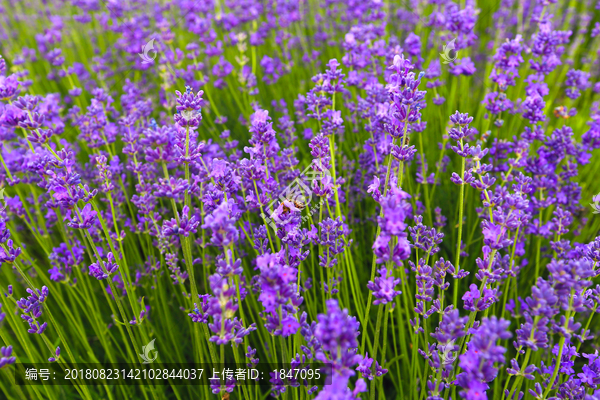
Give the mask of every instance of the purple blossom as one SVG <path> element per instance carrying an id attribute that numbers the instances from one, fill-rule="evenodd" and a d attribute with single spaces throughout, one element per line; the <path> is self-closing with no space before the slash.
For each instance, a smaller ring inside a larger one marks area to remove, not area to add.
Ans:
<path id="1" fill-rule="evenodd" d="M 94 209 L 93 211 L 90 202 L 84 206 L 83 210 L 77 211 L 77 215 L 72 218 L 67 224 L 69 226 L 76 229 L 88 229 L 94 225 L 98 221 L 97 217 L 97 213 Z"/>
<path id="2" fill-rule="evenodd" d="M 181 214 L 177 213 L 177 219 L 172 219 L 169 221 L 165 221 L 162 232 L 164 236 L 183 235 L 181 236 L 188 237 L 192 233 L 196 233 L 198 227 L 200 223 L 195 215 L 193 213 L 190 217 L 190 210 L 188 206 L 184 206 L 182 210 Z"/>
<path id="3" fill-rule="evenodd" d="M 499 320 L 495 317 L 488 318 L 483 318 L 480 328 L 473 328 L 471 332 L 472 336 L 467 346 L 467 350 L 464 354 L 460 355 L 459 364 L 463 371 L 457 377 L 457 384 L 464 389 L 459 394 L 464 398 L 468 399 L 485 398 L 485 393 L 489 387 L 488 383 L 495 379 L 498 371 L 495 367 L 495 363 L 504 363 L 504 358 L 505 348 L 496 343 L 500 340 L 505 340 L 511 337 L 511 333 L 507 329 L 510 323 L 509 321 Z"/>
<path id="4" fill-rule="evenodd" d="M 113 253 L 109 252 L 105 261 L 101 259 L 94 263 L 89 266 L 89 274 L 99 280 L 102 280 L 107 278 L 111 275 L 116 272 L 119 267 L 115 260 Z"/>
<path id="5" fill-rule="evenodd" d="M 396 285 L 400 284 L 401 279 L 395 278 L 390 274 L 388 277 L 388 270 L 384 267 L 378 271 L 380 276 L 375 278 L 374 281 L 369 281 L 367 288 L 373 292 L 373 297 L 375 297 L 373 304 L 386 304 L 393 301 L 394 298 L 403 292 L 394 289 Z"/>
<path id="6" fill-rule="evenodd" d="M 16 360 L 16 357 L 12 356 L 12 350 L 13 350 L 12 346 L 8 346 L 4 347 L 4 346 L 0 348 L 0 369 L 12 364 L 15 364 Z"/>
<path id="7" fill-rule="evenodd" d="M 234 217 L 236 210 L 236 206 L 234 200 L 230 200 L 227 202 L 225 201 L 220 204 L 210 215 L 206 216 L 204 224 L 202 226 L 203 229 L 209 229 L 212 231 L 211 242 L 214 246 L 222 247 L 226 247 L 238 240 L 239 236 L 239 232 L 235 225 L 236 218 Z M 194 225 L 196 222 L 194 219 Z"/>
<path id="8" fill-rule="evenodd" d="M 36 333 L 41 335 L 45 330 L 47 326 L 47 322 L 42 323 L 40 324 L 39 319 L 42 315 L 43 305 L 47 299 L 49 292 L 48 287 L 44 286 L 40 289 L 33 289 L 27 288 L 26 290 L 29 295 L 26 299 L 22 298 L 16 302 L 17 306 L 22 310 L 21 318 L 28 322 L 30 327 L 28 333 L 32 334 Z"/>

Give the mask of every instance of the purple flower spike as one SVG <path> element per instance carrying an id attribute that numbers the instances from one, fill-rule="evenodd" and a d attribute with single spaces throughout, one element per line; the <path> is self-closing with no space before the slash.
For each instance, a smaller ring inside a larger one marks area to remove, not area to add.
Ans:
<path id="1" fill-rule="evenodd" d="M 43 308 L 43 304 L 48 297 L 49 291 L 47 287 L 43 286 L 41 290 L 37 289 L 33 290 L 29 288 L 26 290 L 29 295 L 26 300 L 24 297 L 17 301 L 17 305 L 22 311 L 21 318 L 28 322 L 30 327 L 28 333 L 34 334 L 35 333 L 39 334 L 43 333 L 47 326 L 46 322 L 40 324 L 38 320 L 42 315 Z"/>
<path id="2" fill-rule="evenodd" d="M 55 355 L 49 358 L 48 359 L 49 362 L 53 362 L 58 361 L 58 360 L 60 357 L 60 347 L 57 347 L 55 351 Z"/>
<path id="3" fill-rule="evenodd" d="M 192 233 L 196 233 L 198 227 L 200 223 L 197 217 L 193 213 L 190 217 L 190 209 L 186 204 L 183 208 L 181 213 L 178 213 L 177 219 L 172 219 L 169 221 L 165 221 L 162 232 L 164 236 L 168 236 L 181 235 L 187 237 Z"/>
<path id="4" fill-rule="evenodd" d="M 15 74 L 13 74 L 6 77 L 0 74 L 0 100 L 6 101 L 10 100 L 16 96 L 17 96 L 20 91 L 19 88 L 19 83 Z"/>
<path id="5" fill-rule="evenodd" d="M 486 309 L 491 306 L 494 302 L 498 301 L 497 293 L 497 289 L 492 289 L 484 288 L 482 293 L 478 288 L 476 284 L 470 284 L 470 291 L 465 293 L 462 298 L 464 301 L 464 308 L 469 311 L 481 311 Z"/>
<path id="6" fill-rule="evenodd" d="M 211 228 L 212 232 L 211 242 L 214 246 L 223 247 L 227 247 L 229 244 L 237 242 L 239 235 L 239 231 L 235 226 L 237 209 L 234 201 L 230 199 L 229 203 L 224 201 L 209 215 L 205 218 L 205 222 L 202 226 L 203 229 Z"/>
<path id="7" fill-rule="evenodd" d="M 12 356 L 12 350 L 13 350 L 12 346 L 10 346 L 4 347 L 4 346 L 0 348 L 0 369 L 11 364 L 15 364 L 16 360 L 16 357 Z"/>
<path id="8" fill-rule="evenodd" d="M 88 229 L 94 225 L 98 220 L 96 211 L 92 210 L 92 206 L 88 202 L 83 209 L 79 211 L 79 213 L 71 220 L 66 224 L 69 226 L 76 229 Z"/>
<path id="9" fill-rule="evenodd" d="M 509 321 L 499 320 L 495 317 L 488 318 L 484 318 L 479 328 L 473 328 L 471 331 L 472 336 L 465 354 L 460 355 L 459 364 L 463 371 L 457 377 L 457 384 L 464 389 L 460 394 L 467 399 L 474 399 L 478 396 L 486 397 L 485 392 L 489 387 L 488 383 L 492 381 L 496 376 L 497 370 L 494 366 L 495 363 L 504 363 L 504 358 L 505 348 L 495 343 L 500 340 L 505 340 L 511 337 L 511 333 L 507 329 L 510 323 Z"/>
<path id="10" fill-rule="evenodd" d="M 367 285 L 367 288 L 372 291 L 375 298 L 373 304 L 386 304 L 393 301 L 394 298 L 403 292 L 394 289 L 396 285 L 400 284 L 401 280 L 400 278 L 395 278 L 390 274 L 388 277 L 388 270 L 384 267 L 378 270 L 380 276 L 375 278 L 374 282 L 370 281 Z"/>
<path id="11" fill-rule="evenodd" d="M 340 373 L 346 376 L 350 376 L 354 373 L 350 370 L 362 357 L 355 354 L 355 350 L 358 346 L 357 339 L 359 333 L 358 329 L 360 325 L 356 318 L 349 316 L 348 311 L 340 309 L 337 300 L 331 299 L 326 302 L 327 308 L 327 314 L 318 314 L 318 321 L 314 334 L 321 344 L 321 350 L 316 354 L 316 358 L 324 362 L 333 362 L 334 375 Z M 329 357 L 324 354 L 328 353 Z"/>
<path id="12" fill-rule="evenodd" d="M 117 271 L 118 267 L 112 252 L 108 252 L 106 261 L 100 260 L 94 263 L 89 266 L 89 274 L 99 280 L 105 279 Z"/>
<path id="13" fill-rule="evenodd" d="M 203 103 L 202 95 L 204 91 L 200 91 L 195 95 L 191 87 L 187 86 L 185 91 L 183 94 L 176 90 L 177 100 L 177 104 L 176 108 L 178 112 L 174 116 L 175 122 L 182 127 L 197 127 L 202 119 L 201 110 Z"/>

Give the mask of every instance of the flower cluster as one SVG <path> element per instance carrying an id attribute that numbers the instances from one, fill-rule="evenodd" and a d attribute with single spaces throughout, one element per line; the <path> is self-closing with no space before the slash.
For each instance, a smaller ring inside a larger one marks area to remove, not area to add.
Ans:
<path id="1" fill-rule="evenodd" d="M 257 400 L 265 397 L 335 399 L 487 399 L 597 399 L 600 391 L 597 320 L 600 309 L 600 237 L 597 232 L 600 203 L 596 152 L 600 147 L 600 17 L 597 4 L 564 0 L 436 1 L 326 0 L 240 1 L 79 1 L 33 0 L 0 3 L 0 282 L 4 295 L 0 315 L 0 369 L 21 362 L 66 362 L 131 363 L 153 354 L 160 364 L 213 364 L 208 385 L 154 386 L 152 397 L 244 399 Z M 44 386 L 44 397 L 105 398 L 106 387 L 76 383 L 70 387 Z M 0 385 L 0 399 L 40 397 L 34 385 Z M 266 388 L 238 370 L 261 370 L 262 364 L 272 366 Z M 148 395 L 142 386 L 130 386 L 119 395 L 138 399 Z"/>
<path id="2" fill-rule="evenodd" d="M 26 290 L 29 295 L 27 298 L 22 298 L 16 302 L 17 306 L 22 310 L 21 318 L 28 322 L 30 327 L 28 333 L 32 334 L 36 333 L 41 334 L 47 329 L 47 322 L 40 323 L 38 320 L 42 315 L 44 302 L 46 301 L 50 290 L 45 286 L 40 289 L 33 289 L 27 288 Z"/>

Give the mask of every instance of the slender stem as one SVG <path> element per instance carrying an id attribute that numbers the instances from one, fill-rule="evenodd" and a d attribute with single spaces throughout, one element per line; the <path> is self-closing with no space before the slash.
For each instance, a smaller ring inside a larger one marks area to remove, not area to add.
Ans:
<path id="1" fill-rule="evenodd" d="M 462 159 L 461 166 L 461 176 L 460 174 L 461 181 L 459 199 L 458 208 L 459 206 L 458 229 L 458 233 L 456 249 L 456 255 L 455 268 L 458 274 L 460 264 L 460 260 L 461 252 L 463 220 L 464 204 L 464 190 L 465 182 L 464 184 L 465 165 L 466 159 L 463 157 L 460 158 Z M 454 304 L 457 304 L 458 298 L 458 283 L 455 279 L 454 283 L 453 294 L 453 298 Z M 462 138 L 461 140 L 461 149 L 462 147 Z"/>

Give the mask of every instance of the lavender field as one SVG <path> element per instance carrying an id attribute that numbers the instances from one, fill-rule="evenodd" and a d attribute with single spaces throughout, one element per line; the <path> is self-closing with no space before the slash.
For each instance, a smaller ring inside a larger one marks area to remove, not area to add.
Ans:
<path id="1" fill-rule="evenodd" d="M 0 0 L 0 399 L 138 399 L 299 400 L 600 399 L 600 205 L 600 30 L 600 0 Z"/>

